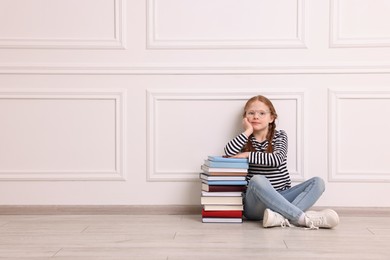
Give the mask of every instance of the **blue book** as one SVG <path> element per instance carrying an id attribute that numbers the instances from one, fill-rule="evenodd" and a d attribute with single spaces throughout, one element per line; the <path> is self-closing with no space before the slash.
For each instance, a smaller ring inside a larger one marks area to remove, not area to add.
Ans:
<path id="1" fill-rule="evenodd" d="M 216 156 L 208 156 L 208 160 L 210 161 L 217 162 L 221 162 L 238 163 L 248 163 L 248 159 L 244 158 L 234 158 L 230 157 Z"/>
<path id="2" fill-rule="evenodd" d="M 246 180 L 246 176 L 210 176 L 206 174 L 202 173 L 200 175 L 200 179 L 209 181 L 214 180 L 226 180 L 231 181 L 242 180 Z"/>
<path id="3" fill-rule="evenodd" d="M 221 161 L 217 161 L 205 160 L 205 165 L 212 168 L 227 168 L 244 169 L 248 169 L 249 167 L 249 166 L 248 162 L 233 162 Z"/>
<path id="4" fill-rule="evenodd" d="M 246 181 L 242 180 L 240 181 L 238 180 L 234 181 L 222 180 L 210 180 L 206 181 L 203 181 L 209 185 L 247 185 L 247 181 L 245 180 Z"/>

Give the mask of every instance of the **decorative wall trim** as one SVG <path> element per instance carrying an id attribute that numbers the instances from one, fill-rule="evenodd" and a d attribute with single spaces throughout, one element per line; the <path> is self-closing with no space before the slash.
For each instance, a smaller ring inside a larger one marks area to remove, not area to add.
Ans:
<path id="1" fill-rule="evenodd" d="M 103 38 L 103 39 L 67 38 L 20 38 L 16 39 L 8 38 L 0 38 L 0 49 L 71 49 L 126 49 L 126 15 L 125 0 L 113 0 L 114 8 L 114 24 L 113 33 L 114 37 L 110 39 Z"/>
<path id="2" fill-rule="evenodd" d="M 340 7 L 339 5 L 341 0 L 330 0 L 330 48 L 349 48 L 364 47 L 371 48 L 386 47 L 390 47 L 390 37 L 375 37 L 377 38 L 369 37 L 363 37 L 365 38 L 357 37 L 346 37 L 341 35 L 340 28 Z"/>
<path id="3" fill-rule="evenodd" d="M 297 16 L 296 27 L 297 29 L 295 38 L 277 39 L 268 39 L 252 38 L 243 40 L 235 39 L 183 39 L 179 38 L 173 39 L 165 39 L 157 36 L 156 25 L 156 0 L 147 0 L 147 48 L 150 49 L 272 49 L 289 48 L 287 49 L 296 48 L 306 48 L 305 39 L 305 3 L 304 5 L 305 0 L 297 0 L 297 10 L 296 8 Z"/>
<path id="4" fill-rule="evenodd" d="M 49 64 L 27 63 L 21 63 L 19 64 L 0 64 L 0 75 L 32 75 L 36 74 L 51 75 L 146 75 L 227 75 L 257 75 L 290 74 L 386 74 L 390 73 L 390 64 L 376 63 L 364 63 L 359 65 L 353 64 L 311 64 L 299 65 L 288 63 L 289 64 L 269 65 L 233 64 L 219 65 L 221 64 L 173 64 L 168 64 L 164 65 L 158 64 L 131 64 L 124 66 L 119 66 L 115 64 L 102 66 L 97 66 L 94 64 L 87 64 L 83 65 L 77 64 Z"/>
<path id="5" fill-rule="evenodd" d="M 346 100 L 385 99 L 390 100 L 390 91 L 377 90 L 379 91 L 371 90 L 362 91 L 350 90 L 344 90 L 328 89 L 329 115 L 329 146 L 328 150 L 329 170 L 329 180 L 335 182 L 390 182 L 390 170 L 387 172 L 380 172 L 346 171 L 339 170 L 339 151 L 338 146 L 339 142 L 338 129 L 341 127 L 338 125 L 340 109 L 339 103 Z M 362 152 L 366 152 L 363 149 Z"/>
<path id="6" fill-rule="evenodd" d="M 147 168 L 147 181 L 199 181 L 199 169 L 183 171 L 163 171 L 157 168 L 156 160 L 157 155 L 156 152 L 157 148 L 156 131 L 158 131 L 157 120 L 157 103 L 161 101 L 174 100 L 241 100 L 244 102 L 249 98 L 258 94 L 258 90 L 223 91 L 219 90 L 189 90 L 185 91 L 176 89 L 174 90 L 153 90 L 149 89 L 147 92 Z M 297 105 L 297 109 L 296 113 L 297 119 L 296 140 L 297 144 L 296 151 L 296 170 L 289 169 L 293 181 L 299 181 L 304 180 L 305 169 L 304 138 L 305 127 L 304 122 L 304 92 L 299 90 L 293 91 L 291 89 L 281 90 L 266 90 L 262 89 L 262 94 L 273 100 L 294 100 Z"/>
<path id="7" fill-rule="evenodd" d="M 126 100 L 126 90 L 122 89 L 111 89 L 106 91 L 101 89 L 85 89 L 81 90 L 77 89 L 24 89 L 0 89 L 0 100 L 4 99 L 8 100 L 13 99 L 56 100 L 113 100 L 115 104 L 115 170 L 111 172 L 103 171 L 77 171 L 65 172 L 61 170 L 52 171 L 48 172 L 42 171 L 37 172 L 33 171 L 17 171 L 19 172 L 0 171 L 0 181 L 44 181 L 49 180 L 54 181 L 59 180 L 63 181 L 86 180 L 90 181 L 101 180 L 115 180 L 122 181 L 126 179 L 126 159 L 125 142 L 126 136 L 125 123 L 126 117 L 125 112 Z"/>

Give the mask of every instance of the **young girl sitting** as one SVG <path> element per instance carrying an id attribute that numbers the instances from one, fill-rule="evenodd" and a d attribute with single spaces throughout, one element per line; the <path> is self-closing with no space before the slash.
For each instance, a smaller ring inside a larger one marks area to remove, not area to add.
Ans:
<path id="1" fill-rule="evenodd" d="M 263 220 L 263 227 L 286 226 L 296 225 L 314 229 L 335 227 L 339 222 L 338 214 L 333 209 L 327 209 L 320 211 L 308 211 L 321 196 L 325 188 L 324 181 L 317 176 L 292 187 L 287 165 L 287 155 L 288 139 L 285 131 L 276 129 L 277 114 L 271 101 L 262 95 L 249 98 L 244 108 L 243 123 L 244 132 L 232 139 L 225 147 L 225 156 L 239 158 L 247 158 L 249 163 L 247 191 L 244 195 L 244 215 L 247 219 L 256 220 Z"/>

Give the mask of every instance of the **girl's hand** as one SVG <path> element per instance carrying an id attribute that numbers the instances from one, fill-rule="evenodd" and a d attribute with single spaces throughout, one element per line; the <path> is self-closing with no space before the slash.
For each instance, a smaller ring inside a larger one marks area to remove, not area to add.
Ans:
<path id="1" fill-rule="evenodd" d="M 242 152 L 244 153 L 240 153 L 230 157 L 234 158 L 248 158 L 249 156 L 249 152 Z"/>
<path id="2" fill-rule="evenodd" d="M 244 117 L 242 121 L 242 126 L 243 124 L 244 131 L 248 138 L 253 132 L 253 127 L 246 117 Z"/>

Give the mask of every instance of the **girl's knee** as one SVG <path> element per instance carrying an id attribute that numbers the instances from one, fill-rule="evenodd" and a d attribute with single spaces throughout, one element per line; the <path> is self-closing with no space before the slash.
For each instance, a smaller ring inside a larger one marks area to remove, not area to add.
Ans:
<path id="1" fill-rule="evenodd" d="M 312 179 L 316 184 L 316 185 L 321 192 L 324 192 L 325 190 L 325 183 L 323 179 L 319 177 L 313 177 Z"/>
<path id="2" fill-rule="evenodd" d="M 260 187 L 264 185 L 268 185 L 266 184 L 270 181 L 264 176 L 260 175 L 254 175 L 250 180 L 248 186 L 253 186 Z"/>

